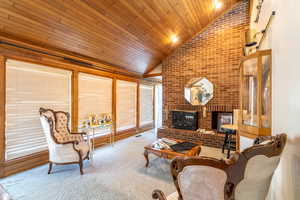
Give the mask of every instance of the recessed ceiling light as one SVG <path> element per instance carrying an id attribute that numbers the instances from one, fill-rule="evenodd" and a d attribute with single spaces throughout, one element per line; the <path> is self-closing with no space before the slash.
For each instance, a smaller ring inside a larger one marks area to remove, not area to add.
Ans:
<path id="1" fill-rule="evenodd" d="M 220 1 L 216 0 L 215 1 L 215 7 L 216 9 L 220 9 L 222 7 L 222 3 Z"/>
<path id="2" fill-rule="evenodd" d="M 172 35 L 174 36 L 171 36 L 171 39 L 172 43 L 176 43 L 178 41 L 178 37 L 176 35 Z"/>

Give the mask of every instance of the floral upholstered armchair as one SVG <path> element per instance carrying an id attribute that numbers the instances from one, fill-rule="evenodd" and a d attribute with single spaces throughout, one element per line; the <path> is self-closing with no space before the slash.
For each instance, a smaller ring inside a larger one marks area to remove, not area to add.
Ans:
<path id="1" fill-rule="evenodd" d="M 69 129 L 68 125 L 70 118 L 70 114 L 62 111 L 55 111 L 48 109 L 40 108 L 40 118 L 43 130 L 47 140 L 49 152 L 49 169 L 48 174 L 50 174 L 52 169 L 52 164 L 79 164 L 80 168 L 80 173 L 83 174 L 83 160 L 89 158 L 89 151 L 90 149 L 87 141 L 84 140 L 83 135 L 86 133 L 71 133 Z"/>
<path id="2" fill-rule="evenodd" d="M 166 197 L 161 190 L 155 190 L 152 195 L 153 199 L 166 200 L 255 200 L 265 200 L 269 189 L 273 174 L 279 163 L 281 154 L 285 145 L 287 136 L 284 133 L 276 136 L 264 137 L 256 139 L 253 146 L 244 150 L 243 152 L 234 154 L 229 160 L 221 160 L 205 157 L 197 157 L 187 158 L 179 157 L 174 159 L 171 163 L 171 172 L 177 190 L 178 191 Z"/>

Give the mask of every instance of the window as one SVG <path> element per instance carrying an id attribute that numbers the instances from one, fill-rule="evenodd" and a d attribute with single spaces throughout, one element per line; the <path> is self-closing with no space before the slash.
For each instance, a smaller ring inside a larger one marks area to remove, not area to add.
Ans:
<path id="1" fill-rule="evenodd" d="M 153 123 L 153 86 L 141 85 L 140 86 L 140 126 L 142 126 L 148 124 Z"/>
<path id="2" fill-rule="evenodd" d="M 117 122 L 117 131 L 118 131 L 124 130 L 136 127 L 136 114 L 137 88 L 137 84 L 138 83 L 125 81 L 117 80 L 117 89 L 116 93 L 117 93 L 116 99 L 117 119 L 116 124 Z"/>
<path id="3" fill-rule="evenodd" d="M 20 157 L 48 149 L 45 137 L 40 124 L 39 113 L 39 108 L 41 107 L 70 112 L 71 104 L 71 77 L 72 73 L 70 71 L 53 68 L 14 60 L 7 60 L 6 65 L 6 125 L 5 129 L 6 145 L 6 153 L 5 158 L 8 160 Z"/>
<path id="4" fill-rule="evenodd" d="M 112 79 L 99 76 L 91 75 L 84 73 L 79 73 L 79 109 L 78 113 L 79 119 L 79 124 L 81 124 L 88 119 L 89 114 L 96 114 L 100 118 L 105 114 L 109 114 L 111 117 L 112 111 Z M 110 129 L 104 130 L 96 130 L 96 137 L 101 135 L 110 133 Z"/>
<path id="5" fill-rule="evenodd" d="M 155 115 L 156 123 L 156 127 L 159 128 L 162 126 L 162 109 L 163 105 L 161 104 L 163 104 L 162 93 L 162 84 L 159 84 L 155 86 Z"/>

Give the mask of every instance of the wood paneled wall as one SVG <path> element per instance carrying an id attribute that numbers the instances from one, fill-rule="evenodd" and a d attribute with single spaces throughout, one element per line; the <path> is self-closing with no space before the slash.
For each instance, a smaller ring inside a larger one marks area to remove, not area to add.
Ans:
<path id="1" fill-rule="evenodd" d="M 47 55 L 36 52 L 0 44 L 0 177 L 7 176 L 22 171 L 44 164 L 48 162 L 48 151 L 45 151 L 15 159 L 7 161 L 5 161 L 5 106 L 6 88 L 5 84 L 6 82 L 5 63 L 6 59 L 13 59 L 58 68 L 72 71 L 72 107 L 71 111 L 72 121 L 72 130 L 77 132 L 78 122 L 78 73 L 81 72 L 99 76 L 108 77 L 113 79 L 112 92 L 112 108 L 113 130 L 116 140 L 119 140 L 153 128 L 153 124 L 146 125 L 142 127 L 139 126 L 139 119 L 137 116 L 137 126 L 131 129 L 118 132 L 116 130 L 116 80 L 122 80 L 139 83 L 141 81 L 136 76 L 132 77 L 91 68 L 78 65 Z M 101 146 L 103 142 L 109 140 L 108 136 L 104 136 L 96 139 L 95 144 L 96 147 Z M 146 82 L 154 87 L 155 83 L 151 82 Z M 139 102 L 137 102 L 137 112 L 139 112 Z M 145 80 L 142 81 L 145 85 Z"/>
<path id="2" fill-rule="evenodd" d="M 219 16 L 226 10 L 242 0 L 219 0 L 222 4 L 221 8 L 216 8 L 216 0 L 189 0 L 185 1 L 175 0 L 126 0 L 114 1 L 110 0 L 70 1 L 37 0 L 33 1 L 25 0 L 0 0 L 0 35 L 8 35 L 17 39 L 26 41 L 30 40 L 32 44 L 54 49 L 59 49 L 74 55 L 81 56 L 83 59 L 87 57 L 100 61 L 113 64 L 117 66 L 143 74 L 145 70 L 150 71 L 166 57 L 170 52 L 202 30 Z M 175 45 L 171 40 L 173 35 L 176 35 L 179 39 Z"/>

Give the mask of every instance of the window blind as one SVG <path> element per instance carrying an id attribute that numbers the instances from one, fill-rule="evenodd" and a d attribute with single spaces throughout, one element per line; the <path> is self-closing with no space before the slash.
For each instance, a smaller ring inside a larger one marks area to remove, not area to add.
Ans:
<path id="1" fill-rule="evenodd" d="M 162 88 L 162 84 L 159 84 L 155 86 L 155 112 L 156 118 L 155 116 L 156 122 L 156 127 L 159 128 L 162 126 L 162 111 L 163 103 L 162 94 L 163 96 Z"/>
<path id="2" fill-rule="evenodd" d="M 137 85 L 135 82 L 131 82 L 119 80 L 118 79 L 116 84 L 117 93 L 116 100 L 117 118 L 117 122 L 116 120 L 117 126 L 117 131 L 125 130 L 128 129 L 136 127 L 136 111 L 137 91 Z"/>
<path id="3" fill-rule="evenodd" d="M 141 85 L 140 86 L 140 126 L 142 126 L 148 124 L 153 123 L 153 86 Z"/>
<path id="4" fill-rule="evenodd" d="M 99 76 L 92 75 L 84 73 L 79 73 L 79 101 L 79 115 L 78 113 L 79 120 L 79 124 L 81 124 L 88 119 L 89 114 L 97 114 L 100 118 L 103 113 L 111 115 L 112 111 L 112 79 Z M 110 133 L 110 129 L 104 130 L 95 130 L 96 136 L 105 134 Z"/>
<path id="5" fill-rule="evenodd" d="M 39 113 L 39 108 L 41 107 L 70 112 L 71 102 L 71 71 L 63 70 L 14 60 L 7 60 L 6 65 L 6 122 L 5 131 L 6 145 L 5 158 L 8 160 L 20 157 L 48 149 L 45 137 L 40 124 Z"/>

